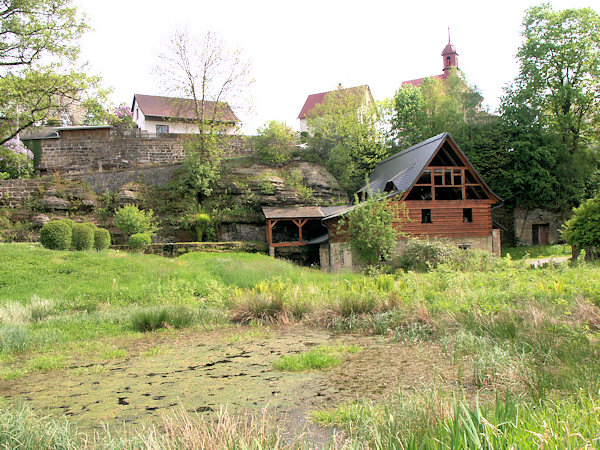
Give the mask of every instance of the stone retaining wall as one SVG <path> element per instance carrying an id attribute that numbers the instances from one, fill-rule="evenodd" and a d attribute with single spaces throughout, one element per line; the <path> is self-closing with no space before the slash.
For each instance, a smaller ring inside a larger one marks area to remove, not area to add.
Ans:
<path id="1" fill-rule="evenodd" d="M 266 253 L 267 249 L 266 243 L 258 242 L 193 242 L 154 244 L 150 244 L 144 253 L 149 254 L 155 254 L 163 256 L 175 257 L 186 253 L 195 252 L 237 252 L 260 253 Z M 129 250 L 129 247 L 125 245 L 114 245 L 110 248 L 118 250 Z"/>
<path id="2" fill-rule="evenodd" d="M 27 179 L 23 180 L 4 180 L 0 181 L 0 206 L 14 207 L 24 203 L 33 195 L 38 193 L 45 185 L 49 183 L 49 180 L 35 179 Z"/>
<path id="3" fill-rule="evenodd" d="M 41 155 L 38 169 L 41 174 L 50 173 L 74 173 L 99 172 L 153 166 L 177 164 L 183 160 L 187 143 L 191 137 L 187 135 L 162 135 L 156 138 L 130 137 L 113 137 L 106 139 L 87 138 L 77 139 L 47 139 L 41 141 Z M 225 153 L 229 155 L 240 155 L 253 153 L 251 138 L 243 136 L 227 136 Z"/>

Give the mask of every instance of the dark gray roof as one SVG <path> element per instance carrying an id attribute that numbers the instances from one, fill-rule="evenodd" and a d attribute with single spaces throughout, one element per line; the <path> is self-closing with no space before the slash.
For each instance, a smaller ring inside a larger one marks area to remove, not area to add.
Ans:
<path id="1" fill-rule="evenodd" d="M 392 182 L 396 188 L 398 192 L 404 192 L 411 188 L 416 181 L 418 176 L 448 136 L 448 133 L 442 133 L 407 149 L 380 162 L 369 176 L 369 184 L 364 186 L 357 191 L 371 194 L 375 192 L 383 192 L 388 182 Z"/>

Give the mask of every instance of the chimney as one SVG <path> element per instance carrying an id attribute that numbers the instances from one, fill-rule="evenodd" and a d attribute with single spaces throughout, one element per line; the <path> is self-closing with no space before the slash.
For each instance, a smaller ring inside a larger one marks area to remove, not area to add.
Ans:
<path id="1" fill-rule="evenodd" d="M 338 83 L 338 87 L 337 88 L 338 90 L 342 90 L 343 88 L 342 84 L 340 83 Z"/>

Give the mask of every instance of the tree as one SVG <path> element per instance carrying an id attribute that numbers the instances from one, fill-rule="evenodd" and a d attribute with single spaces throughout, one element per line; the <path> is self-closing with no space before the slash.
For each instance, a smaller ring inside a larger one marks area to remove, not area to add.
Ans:
<path id="1" fill-rule="evenodd" d="M 397 146 L 404 149 L 443 132 L 450 132 L 454 139 L 462 146 L 470 133 L 468 127 L 475 124 L 482 115 L 488 115 L 483 111 L 482 104 L 483 98 L 479 93 L 476 87 L 469 85 L 461 72 L 453 68 L 446 79 L 432 78 L 427 78 L 417 87 L 410 85 L 402 86 L 395 94 L 392 106 L 393 110 L 391 120 L 392 139 Z"/>
<path id="2" fill-rule="evenodd" d="M 289 161 L 295 140 L 294 131 L 284 122 L 274 120 L 267 122 L 263 127 L 258 129 L 258 134 L 256 138 L 256 145 L 257 153 L 262 162 L 270 165 L 279 166 Z"/>
<path id="3" fill-rule="evenodd" d="M 561 143 L 573 156 L 579 149 L 581 144 L 597 143 L 600 119 L 600 16 L 590 8 L 554 11 L 549 3 L 527 9 L 523 22 L 523 33 L 524 41 L 517 54 L 520 66 L 519 74 L 514 84 L 514 95 L 534 110 L 541 125 L 556 133 L 560 137 Z"/>
<path id="4" fill-rule="evenodd" d="M 82 94 L 93 81 L 82 73 L 69 69 L 67 65 L 74 62 L 78 53 L 78 39 L 86 28 L 85 22 L 78 16 L 76 8 L 71 6 L 71 0 L 1 0 L 0 5 L 0 32 L 2 36 L 0 43 L 0 115 L 3 119 L 0 123 L 0 144 L 4 143 L 29 126 L 39 123 L 51 115 L 56 115 L 74 103 L 80 101 Z"/>
<path id="5" fill-rule="evenodd" d="M 411 85 L 402 86 L 396 93 L 391 103 L 390 130 L 391 146 L 404 149 L 443 132 L 449 132 L 469 159 L 494 191 L 502 197 L 510 195 L 509 187 L 511 155 L 506 145 L 506 131 L 500 118 L 486 112 L 482 106 L 483 98 L 476 87 L 469 85 L 461 72 L 453 68 L 446 79 L 432 78 L 425 79 L 418 88 Z"/>
<path id="6" fill-rule="evenodd" d="M 586 200 L 578 207 L 574 209 L 572 218 L 568 220 L 561 231 L 564 239 L 573 246 L 579 249 L 586 249 L 586 259 L 596 259 L 598 256 L 598 250 L 600 247 L 600 196 Z"/>
<path id="7" fill-rule="evenodd" d="M 353 194 L 373 168 L 388 154 L 383 133 L 378 122 L 379 115 L 377 105 L 367 100 L 364 91 L 356 88 L 354 90 L 346 89 L 329 92 L 324 98 L 323 102 L 315 107 L 308 119 L 308 124 L 313 134 L 310 144 L 312 149 L 318 152 L 325 161 L 327 167 L 337 179 L 349 195 Z"/>
<path id="8" fill-rule="evenodd" d="M 512 170 L 511 203 L 528 208 L 541 207 L 565 211 L 578 204 L 584 196 L 590 180 L 598 166 L 595 148 L 598 144 L 598 127 L 600 116 L 600 17 L 590 9 L 571 9 L 555 12 L 547 4 L 527 9 L 523 23 L 524 42 L 518 53 L 520 67 L 519 74 L 512 85 L 507 88 L 501 102 L 502 118 L 507 130 L 507 147 L 511 150 Z"/>
<path id="9" fill-rule="evenodd" d="M 159 54 L 155 72 L 168 93 L 192 100 L 196 125 L 199 131 L 198 135 L 190 138 L 186 146 L 185 170 L 179 187 L 181 191 L 195 196 L 199 201 L 212 192 L 211 185 L 219 176 L 222 151 L 225 146 L 225 135 L 221 119 L 227 104 L 234 110 L 241 108 L 249 97 L 248 90 L 253 81 L 250 76 L 250 64 L 243 58 L 241 50 L 229 48 L 224 41 L 211 31 L 199 36 L 194 36 L 185 29 L 175 31 L 169 38 L 166 46 Z"/>
<path id="10" fill-rule="evenodd" d="M 398 238 L 403 234 L 399 229 L 402 223 L 408 220 L 404 205 L 375 195 L 360 203 L 355 198 L 355 207 L 338 221 L 338 230 L 347 233 L 352 249 L 368 264 L 376 264 L 386 260 L 391 256 L 396 246 Z"/>

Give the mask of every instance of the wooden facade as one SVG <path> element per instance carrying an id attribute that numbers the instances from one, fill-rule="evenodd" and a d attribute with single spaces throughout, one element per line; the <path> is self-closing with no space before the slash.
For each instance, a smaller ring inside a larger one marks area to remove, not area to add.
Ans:
<path id="1" fill-rule="evenodd" d="M 393 223 L 409 236 L 443 238 L 458 242 L 462 239 L 492 238 L 492 227 L 491 206 L 502 200 L 492 192 L 449 135 L 445 133 L 425 142 L 426 145 L 418 145 L 384 161 L 372 173 L 370 183 L 358 192 L 364 197 L 375 191 L 384 192 L 393 201 L 404 204 L 409 221 L 399 219 Z M 343 232 L 335 232 L 339 216 L 324 219 L 330 229 L 330 242 L 345 242 L 347 238 Z M 409 158 L 405 152 L 415 152 Z"/>

